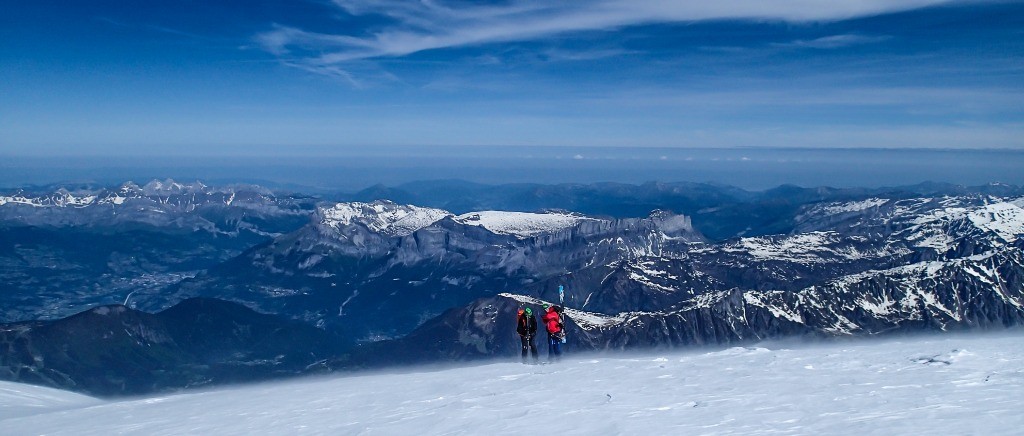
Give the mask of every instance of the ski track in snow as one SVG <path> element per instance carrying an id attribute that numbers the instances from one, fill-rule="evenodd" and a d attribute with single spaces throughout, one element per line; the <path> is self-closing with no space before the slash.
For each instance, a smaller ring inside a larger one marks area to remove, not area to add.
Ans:
<path id="1" fill-rule="evenodd" d="M 1024 353 L 1023 331 L 1009 333 L 850 341 L 810 345 L 785 342 L 712 351 L 696 350 L 627 355 L 569 355 L 560 364 L 531 366 L 503 362 L 444 369 L 422 369 L 399 373 L 327 377 L 113 401 L 96 400 L 66 392 L 0 381 L 0 428 L 4 434 L 104 435 L 112 433 L 158 435 L 203 434 L 347 434 L 370 435 L 423 434 L 522 434 L 532 428 L 554 434 L 753 434 L 776 433 L 817 434 L 1019 434 L 1024 421 L 1024 370 L 1019 366 Z"/>

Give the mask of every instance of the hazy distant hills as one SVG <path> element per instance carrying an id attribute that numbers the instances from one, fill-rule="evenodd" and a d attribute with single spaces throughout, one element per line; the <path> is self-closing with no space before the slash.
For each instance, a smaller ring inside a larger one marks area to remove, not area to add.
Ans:
<path id="1" fill-rule="evenodd" d="M 159 289 L 233 257 L 253 246 L 305 225 L 317 202 L 309 196 L 277 195 L 263 188 L 243 185 L 219 187 L 155 180 L 142 186 L 129 182 L 113 187 L 81 186 L 56 186 L 0 192 L 0 278 L 4 291 L 0 298 L 0 321 L 64 317 L 97 304 L 122 303 L 132 292 L 136 298 L 159 298 Z"/>
<path id="2" fill-rule="evenodd" d="M 113 394 L 231 380 L 230 371 L 212 377 L 195 348 L 257 354 L 230 362 L 262 362 L 250 379 L 332 368 L 341 369 L 443 359 L 469 359 L 513 353 L 518 347 L 513 320 L 517 307 L 557 301 L 558 285 L 565 286 L 572 350 L 735 343 L 791 335 L 872 335 L 895 331 L 970 329 L 1018 325 L 1024 320 L 1024 189 L 996 184 L 974 187 L 933 184 L 881 189 L 842 189 L 783 186 L 760 193 L 709 184 L 481 185 L 454 181 L 426 182 L 392 187 L 376 186 L 358 193 L 321 198 L 270 192 L 254 186 L 212 187 L 163 181 L 140 186 L 58 188 L 0 194 L 0 277 L 7 291 L 0 297 L 7 321 L 66 317 L 97 304 L 124 303 L 153 315 L 121 307 L 118 327 L 93 313 L 34 325 L 32 321 L 2 327 L 10 344 L 0 369 L 9 378 Z M 235 320 L 204 325 L 203 345 L 165 332 L 141 342 L 136 332 L 158 332 L 167 327 L 154 320 L 183 309 L 168 309 L 181 301 L 208 301 L 182 320 Z M 33 362 L 74 362 L 60 347 L 24 348 L 25 340 L 75 344 L 110 358 L 73 374 L 55 365 L 45 379 Z M 122 365 L 149 368 L 114 389 L 97 367 Z M 203 314 L 226 299 L 266 314 L 262 326 L 304 326 L 253 331 L 248 308 Z M 76 325 L 72 333 L 37 338 L 60 325 Z M 263 343 L 260 335 L 289 334 Z M 177 374 L 154 380 L 151 374 Z M 310 347 L 288 348 L 289 341 Z"/>
<path id="3" fill-rule="evenodd" d="M 0 326 L 0 378 L 77 390 L 96 395 L 122 395 L 231 382 L 250 381 L 310 372 L 322 360 L 340 353 L 343 342 L 316 328 L 256 312 L 234 303 L 212 299 L 189 299 L 157 314 L 141 312 L 119 305 L 100 306 L 60 320 L 13 323 Z"/>

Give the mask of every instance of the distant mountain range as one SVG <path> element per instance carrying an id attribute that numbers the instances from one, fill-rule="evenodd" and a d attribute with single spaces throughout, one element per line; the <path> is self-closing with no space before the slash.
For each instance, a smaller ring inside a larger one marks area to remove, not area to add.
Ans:
<path id="1" fill-rule="evenodd" d="M 322 198 L 274 194 L 252 187 L 213 188 L 169 181 L 104 190 L 58 190 L 44 196 L 22 192 L 0 196 L 1 279 L 18 292 L 2 296 L 7 319 L 60 318 L 95 303 L 114 303 L 134 292 L 127 305 L 156 315 L 120 308 L 140 318 L 161 316 L 177 302 L 229 300 L 276 317 L 274 323 L 308 326 L 311 330 L 292 329 L 296 343 L 317 344 L 312 370 L 365 368 L 398 363 L 470 359 L 515 353 L 519 345 L 513 328 L 516 308 L 557 301 L 558 285 L 565 286 L 570 350 L 738 343 L 791 335 L 835 336 L 881 334 L 898 331 L 970 329 L 1020 325 L 1024 317 L 1024 188 L 996 184 L 974 187 L 928 184 L 883 190 L 782 187 L 761 193 L 701 184 L 490 186 L 453 182 L 430 182 Z M 157 383 L 145 378 L 119 390 L 91 386 L 89 391 L 123 393 L 223 380 L 204 371 L 184 370 Z M 180 347 L 152 359 L 178 369 L 195 365 L 194 352 Z M 31 381 L 81 389 L 95 371 Z M 39 348 L 32 354 L 8 354 L 0 368 L 48 358 L 53 349 Z M 279 354 L 297 362 L 279 372 L 292 375 L 313 362 L 290 349 Z M 212 338 L 231 337 L 237 332 L 228 324 L 206 330 Z M 7 334 L 30 338 L 24 323 L 5 326 Z M 7 371 L 11 379 L 27 380 L 40 369 Z M 159 283 L 130 285 L 148 274 L 164 277 Z M 126 346 L 110 352 L 112 356 L 138 356 Z M 272 364 L 251 378 L 276 375 Z M 57 325 L 75 317 L 43 324 Z"/>
<path id="2" fill-rule="evenodd" d="M 920 198 L 899 200 L 872 198 L 850 202 L 824 203 L 805 207 L 797 220 L 798 233 L 735 239 L 718 243 L 668 243 L 657 253 L 646 253 L 598 263 L 541 281 L 523 291 L 506 291 L 449 311 L 398 340 L 379 344 L 370 361 L 379 356 L 401 356 L 406 360 L 465 359 L 512 353 L 519 347 L 512 322 L 518 307 L 540 308 L 541 303 L 557 303 L 556 285 L 564 284 L 572 349 L 623 349 L 638 347 L 739 343 L 791 335 L 835 336 L 866 335 L 911 331 L 1009 327 L 1024 321 L 1024 198 L 1006 200 L 988 196 L 974 195 L 958 197 Z"/>
<path id="3" fill-rule="evenodd" d="M 318 200 L 308 196 L 275 194 L 256 186 L 209 187 L 197 182 L 190 184 L 154 180 L 142 186 L 130 182 L 111 188 L 84 185 L 43 187 L 31 190 L 22 189 L 0 194 L 0 278 L 4 291 L 0 298 L 0 321 L 64 317 L 98 304 L 122 303 L 149 297 L 157 298 L 164 287 L 236 256 L 246 249 L 292 231 L 306 224 Z"/>
<path id="4" fill-rule="evenodd" d="M 703 241 L 685 216 L 657 213 L 648 218 L 600 219 L 558 212 L 538 213 L 484 211 L 455 216 L 445 211 L 379 201 L 372 203 L 346 203 L 319 208 L 316 220 L 299 230 L 252 249 L 242 255 L 168 288 L 163 294 L 177 300 L 200 295 L 243 302 L 266 312 L 282 314 L 322 327 L 339 330 L 361 342 L 400 337 L 428 319 L 471 300 L 504 292 L 536 288 L 539 282 L 597 264 L 603 264 L 625 258 L 662 253 L 668 240 L 678 244 Z"/>

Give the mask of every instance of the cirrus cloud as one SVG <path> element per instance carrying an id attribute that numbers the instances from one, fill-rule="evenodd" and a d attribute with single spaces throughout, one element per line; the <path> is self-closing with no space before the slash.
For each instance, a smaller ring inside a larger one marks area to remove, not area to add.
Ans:
<path id="1" fill-rule="evenodd" d="M 506 42 L 529 41 L 576 32 L 601 31 L 646 24 L 695 22 L 711 20 L 750 20 L 796 22 L 828 22 L 954 3 L 954 0 L 779 0 L 768 2 L 757 0 L 721 0 L 714 2 L 682 2 L 658 0 L 603 0 L 583 2 L 565 1 L 515 0 L 497 5 L 461 2 L 386 0 L 334 0 L 334 5 L 349 16 L 382 18 L 386 24 L 365 28 L 348 26 L 335 33 L 314 32 L 290 26 L 277 25 L 271 30 L 256 36 L 258 43 L 267 51 L 276 55 L 299 57 L 306 63 L 316 65 L 335 65 L 358 60 L 401 57 L 424 51 Z M 807 41 L 794 41 L 791 45 L 817 48 L 826 48 L 865 42 L 872 37 L 853 35 L 839 35 Z"/>

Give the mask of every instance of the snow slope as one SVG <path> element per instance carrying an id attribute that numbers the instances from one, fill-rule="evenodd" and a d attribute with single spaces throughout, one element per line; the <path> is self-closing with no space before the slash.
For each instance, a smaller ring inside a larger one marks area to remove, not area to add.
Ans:
<path id="1" fill-rule="evenodd" d="M 51 388 L 0 381 L 0 420 L 44 413 L 50 413 L 61 410 L 87 407 L 102 403 L 102 401 L 91 397 Z"/>
<path id="2" fill-rule="evenodd" d="M 1024 371 L 1019 364 L 1024 355 L 1024 331 L 1006 333 L 939 336 L 881 341 L 851 341 L 812 345 L 779 343 L 714 351 L 674 351 L 644 355 L 567 356 L 561 364 L 533 366 L 502 362 L 468 367 L 315 379 L 99 403 L 79 402 L 77 408 L 65 409 L 82 398 L 69 393 L 54 396 L 31 415 L 23 411 L 9 415 L 12 405 L 50 390 L 8 383 L 0 384 L 0 426 L 5 434 L 345 434 L 376 435 L 415 434 L 523 434 L 525 428 L 556 434 L 726 434 L 785 433 L 808 434 L 1018 434 L 1024 422 Z"/>

